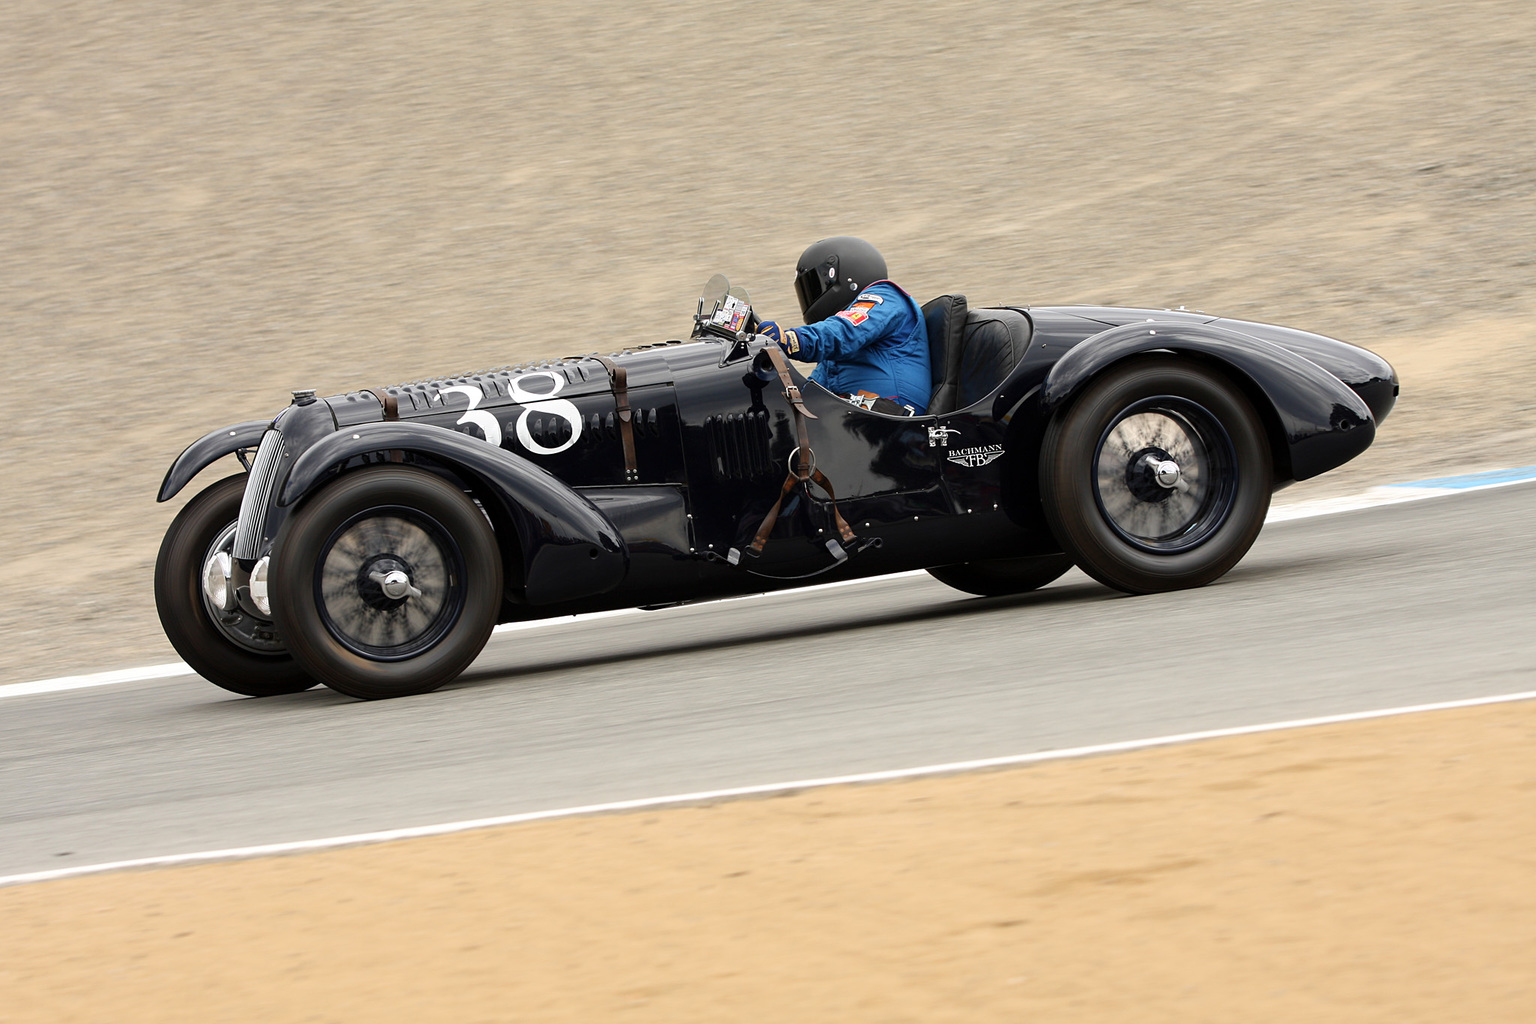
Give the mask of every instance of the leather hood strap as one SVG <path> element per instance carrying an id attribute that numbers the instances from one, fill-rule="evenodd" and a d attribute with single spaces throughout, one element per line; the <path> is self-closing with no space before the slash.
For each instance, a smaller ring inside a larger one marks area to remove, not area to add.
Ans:
<path id="1" fill-rule="evenodd" d="M 366 390 L 380 402 L 386 422 L 399 420 L 397 398 L 381 388 L 370 388 Z"/>
<path id="2" fill-rule="evenodd" d="M 638 478 L 632 419 L 632 412 L 627 391 L 627 369 L 606 356 L 593 355 L 592 359 L 603 365 L 611 379 L 625 462 L 625 478 L 627 482 L 636 482 Z"/>

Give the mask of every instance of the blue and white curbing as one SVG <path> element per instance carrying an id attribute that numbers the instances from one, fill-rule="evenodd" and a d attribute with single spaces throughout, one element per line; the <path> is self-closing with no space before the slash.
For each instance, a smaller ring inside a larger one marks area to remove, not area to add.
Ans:
<path id="1" fill-rule="evenodd" d="M 1447 496 L 1460 493 L 1504 487 L 1536 480 L 1536 465 L 1511 469 L 1503 469 L 1373 487 L 1360 494 L 1331 498 L 1326 498 L 1272 506 L 1265 525 L 1293 520 Z"/>

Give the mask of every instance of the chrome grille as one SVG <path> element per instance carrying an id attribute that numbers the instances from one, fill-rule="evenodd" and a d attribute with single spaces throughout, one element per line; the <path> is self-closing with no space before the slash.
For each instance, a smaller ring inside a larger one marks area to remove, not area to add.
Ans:
<path id="1" fill-rule="evenodd" d="M 263 436 L 254 459 L 242 500 L 233 545 L 233 556 L 238 559 L 256 559 L 259 555 L 263 527 L 270 509 L 275 484 L 280 471 L 283 453 L 283 440 L 280 431 L 270 428 Z"/>

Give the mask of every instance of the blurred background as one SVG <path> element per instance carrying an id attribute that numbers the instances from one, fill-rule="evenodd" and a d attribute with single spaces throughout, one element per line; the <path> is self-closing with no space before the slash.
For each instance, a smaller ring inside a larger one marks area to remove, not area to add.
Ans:
<path id="1" fill-rule="evenodd" d="M 715 270 L 748 287 L 762 314 L 794 322 L 793 263 L 809 241 L 844 232 L 870 238 L 919 301 L 953 289 L 977 304 L 1092 302 L 1197 308 L 1315 330 L 1375 348 L 1399 365 L 1404 397 L 1372 451 L 1345 470 L 1285 496 L 1536 461 L 1536 61 L 1536 7 L 1527 0 L 1292 0 L 806 3 L 230 2 L 7 0 L 0 12 L 0 587 L 0 683 L 172 659 L 152 609 L 151 574 L 160 534 L 183 501 L 236 464 L 218 465 L 170 504 L 153 502 L 163 471 L 185 445 L 216 426 L 274 414 L 298 386 L 330 393 L 543 356 L 610 350 L 686 334 L 700 284 Z"/>

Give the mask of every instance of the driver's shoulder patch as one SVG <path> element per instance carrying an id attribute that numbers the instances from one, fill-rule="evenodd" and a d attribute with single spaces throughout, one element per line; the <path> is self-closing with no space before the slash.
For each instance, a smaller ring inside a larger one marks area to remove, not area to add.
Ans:
<path id="1" fill-rule="evenodd" d="M 846 320 L 856 326 L 868 321 L 871 310 L 883 301 L 878 296 L 860 295 L 853 304 L 835 315 Z"/>

